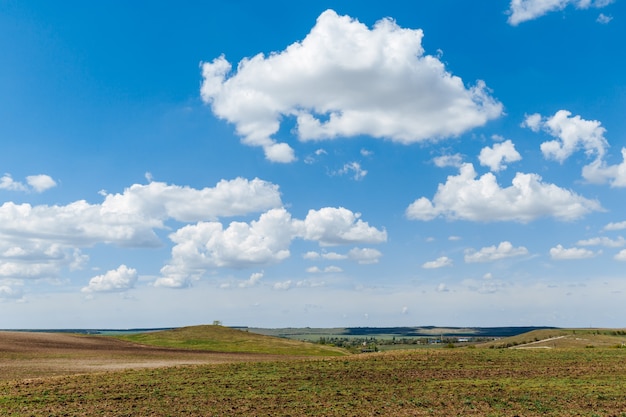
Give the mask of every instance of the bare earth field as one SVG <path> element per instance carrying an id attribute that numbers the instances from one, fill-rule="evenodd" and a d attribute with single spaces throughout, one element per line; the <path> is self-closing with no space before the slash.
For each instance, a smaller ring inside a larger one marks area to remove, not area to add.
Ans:
<path id="1" fill-rule="evenodd" d="M 279 356 L 263 354 L 231 353 L 213 352 L 166 348 L 135 344 L 104 336 L 81 335 L 62 333 L 8 332 L 0 331 L 0 381 L 86 373 L 129 369 L 154 368 L 184 365 L 225 363 L 276 360 Z"/>

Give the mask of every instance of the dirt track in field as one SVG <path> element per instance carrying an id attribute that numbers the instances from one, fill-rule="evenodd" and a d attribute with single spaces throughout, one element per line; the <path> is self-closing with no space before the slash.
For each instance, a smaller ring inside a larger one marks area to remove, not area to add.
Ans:
<path id="1" fill-rule="evenodd" d="M 128 369 L 151 368 L 198 364 L 276 360 L 279 356 L 258 354 L 226 353 L 173 349 L 147 346 L 127 342 L 104 336 L 80 335 L 62 333 L 8 332 L 0 331 L 0 381 L 34 378 Z M 288 359 L 281 355 L 281 360 Z"/>

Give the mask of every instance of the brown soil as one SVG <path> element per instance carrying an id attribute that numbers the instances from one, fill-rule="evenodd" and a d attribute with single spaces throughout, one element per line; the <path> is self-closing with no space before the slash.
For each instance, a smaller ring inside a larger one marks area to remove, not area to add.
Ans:
<path id="1" fill-rule="evenodd" d="M 95 372 L 130 369 L 165 367 L 194 364 L 221 363 L 273 360 L 277 359 L 275 355 L 227 353 L 174 349 L 141 345 L 104 336 L 82 335 L 61 333 L 11 332 L 0 331 L 0 381 Z"/>

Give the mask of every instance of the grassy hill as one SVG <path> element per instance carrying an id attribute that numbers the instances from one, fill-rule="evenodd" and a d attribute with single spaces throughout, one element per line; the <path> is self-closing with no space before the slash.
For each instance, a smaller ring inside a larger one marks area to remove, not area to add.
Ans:
<path id="1" fill-rule="evenodd" d="M 262 335 L 250 332 L 214 325 L 200 325 L 161 331 L 134 334 L 114 337 L 124 340 L 147 345 L 173 348 L 199 350 L 218 352 L 258 353 L 284 355 L 311 356 L 339 356 L 349 354 L 345 350 L 333 347 Z"/>
<path id="2" fill-rule="evenodd" d="M 604 347 L 623 347 L 626 343 L 626 329 L 543 329 L 533 331 L 518 335 L 501 339 L 494 341 L 477 345 L 478 347 L 499 348 L 517 348 L 521 349 L 542 348 L 581 348 Z"/>

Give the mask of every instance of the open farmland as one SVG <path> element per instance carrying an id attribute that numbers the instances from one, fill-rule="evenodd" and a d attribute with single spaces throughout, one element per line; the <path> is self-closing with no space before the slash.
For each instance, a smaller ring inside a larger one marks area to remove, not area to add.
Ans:
<path id="1" fill-rule="evenodd" d="M 183 365 L 234 362 L 264 361 L 312 356 L 329 356 L 347 354 L 340 349 L 251 334 L 217 326 L 194 326 L 194 327 L 122 337 L 97 336 L 61 333 L 25 332 L 0 332 L 0 381 L 20 379 L 139 368 L 152 368 Z M 138 344 L 125 339 L 140 339 Z"/>
<path id="2" fill-rule="evenodd" d="M 594 348 L 499 349 L 495 348 L 444 348 L 320 358 L 296 359 L 292 356 L 234 354 L 231 360 L 153 368 L 100 371 L 76 375 L 31 379 L 16 379 L 0 382 L 0 416 L 89 416 L 98 415 L 121 416 L 168 416 L 172 415 L 199 416 L 371 416 L 378 415 L 401 416 L 613 416 L 626 417 L 626 349 L 599 346 Z M 167 348 L 159 348 L 157 356 L 167 358 Z M 175 358 L 184 350 L 174 349 L 168 357 Z M 26 354 L 16 347 L 12 355 Z M 3 364 L 9 354 L 3 351 Z M 117 342 L 113 338 L 95 339 Z M 61 347 L 54 355 L 61 355 Z"/>

